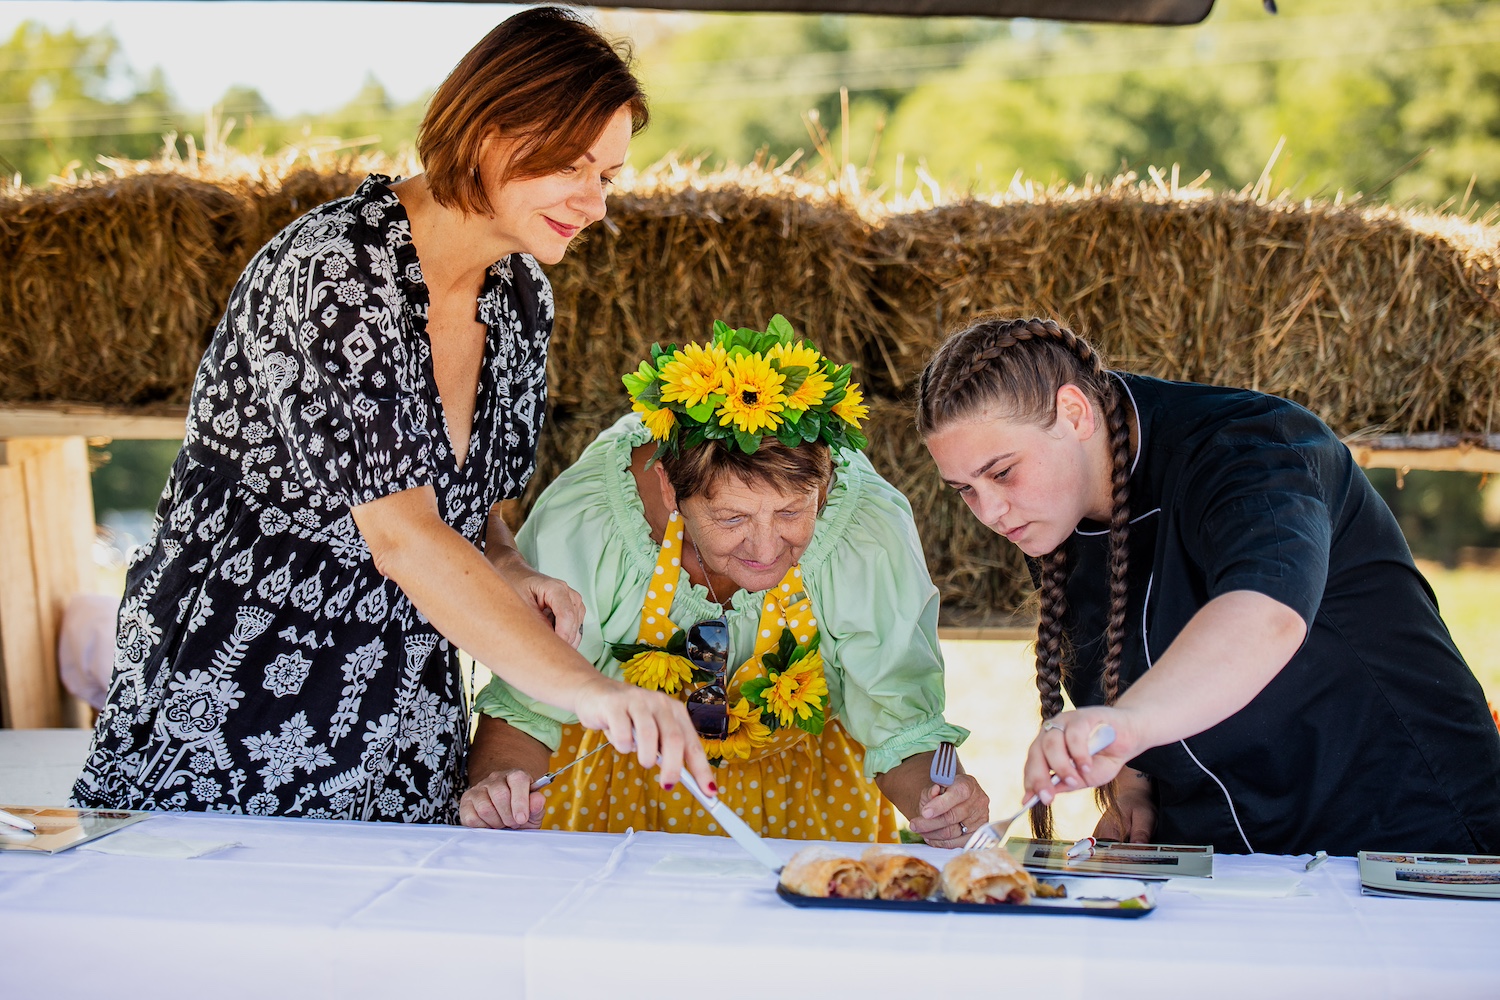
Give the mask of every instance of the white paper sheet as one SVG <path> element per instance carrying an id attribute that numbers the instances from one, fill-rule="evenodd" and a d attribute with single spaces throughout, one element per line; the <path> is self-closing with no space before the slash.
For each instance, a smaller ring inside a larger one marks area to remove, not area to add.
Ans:
<path id="1" fill-rule="evenodd" d="M 166 859 L 192 859 L 243 845 L 236 841 L 185 840 L 155 836 L 143 831 L 127 829 L 81 846 L 76 850 L 123 856 Z"/>

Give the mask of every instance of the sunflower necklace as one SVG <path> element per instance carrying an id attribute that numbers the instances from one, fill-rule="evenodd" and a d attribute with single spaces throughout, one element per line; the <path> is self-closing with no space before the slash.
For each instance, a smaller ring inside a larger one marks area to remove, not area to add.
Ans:
<path id="1" fill-rule="evenodd" d="M 749 760 L 781 752 L 823 731 L 827 719 L 828 689 L 819 644 L 820 636 L 798 564 L 793 566 L 779 584 L 766 592 L 754 652 L 728 679 L 728 735 L 722 740 L 704 739 L 705 753 L 716 766 L 733 759 Z M 645 596 L 637 642 L 612 644 L 613 655 L 623 663 L 624 679 L 638 686 L 685 698 L 713 677 L 697 670 L 685 654 L 686 632 L 667 616 L 677 588 L 687 576 L 681 564 L 685 530 L 679 512 L 670 513 L 658 559 Z"/>

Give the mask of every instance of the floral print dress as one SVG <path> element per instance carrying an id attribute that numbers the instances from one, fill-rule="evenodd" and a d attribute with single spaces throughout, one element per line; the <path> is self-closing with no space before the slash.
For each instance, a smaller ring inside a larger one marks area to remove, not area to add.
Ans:
<path id="1" fill-rule="evenodd" d="M 428 299 L 406 214 L 384 177 L 371 176 L 353 195 L 318 208 L 291 224 L 252 259 L 235 287 L 194 382 L 186 438 L 159 505 L 154 538 L 133 559 L 120 612 L 112 686 L 73 798 L 78 806 L 227 812 L 410 822 L 455 822 L 464 780 L 468 719 L 455 651 L 394 583 L 380 576 L 349 508 L 405 489 L 432 486 L 443 521 L 479 547 L 492 504 L 519 495 L 532 472 L 545 403 L 545 362 L 553 315 L 551 289 L 533 258 L 518 253 L 491 266 L 476 309 L 489 331 L 466 462 L 457 466 L 433 375 L 426 323 Z"/>

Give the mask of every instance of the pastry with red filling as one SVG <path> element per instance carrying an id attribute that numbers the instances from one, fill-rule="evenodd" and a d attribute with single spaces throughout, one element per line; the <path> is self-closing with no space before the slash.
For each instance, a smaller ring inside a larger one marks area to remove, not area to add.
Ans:
<path id="1" fill-rule="evenodd" d="M 1036 880 L 1017 863 L 1007 850 L 997 848 L 963 852 L 946 864 L 942 872 L 942 886 L 944 895 L 953 902 L 990 903 L 1028 903 L 1036 891 Z"/>
<path id="2" fill-rule="evenodd" d="M 931 896 L 938 884 L 940 873 L 935 866 L 893 845 L 877 845 L 867 849 L 860 858 L 875 878 L 879 898 L 885 900 L 923 900 Z"/>
<path id="3" fill-rule="evenodd" d="M 815 845 L 801 849 L 782 870 L 780 881 L 788 890 L 806 896 L 825 898 L 876 899 L 877 891 L 876 880 L 866 865 L 835 848 L 825 845 Z"/>

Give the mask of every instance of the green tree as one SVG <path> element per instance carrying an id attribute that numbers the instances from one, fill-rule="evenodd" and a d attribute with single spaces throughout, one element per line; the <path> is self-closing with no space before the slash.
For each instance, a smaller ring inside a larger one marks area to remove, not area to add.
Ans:
<path id="1" fill-rule="evenodd" d="M 864 124 L 857 138 L 851 137 L 851 150 L 867 150 L 881 118 L 889 114 L 933 62 L 955 65 L 965 52 L 1002 29 L 1003 22 L 942 19 L 736 14 L 698 17 L 689 28 L 660 40 L 639 54 L 642 77 L 652 101 L 653 125 L 633 145 L 632 161 L 643 166 L 674 150 L 688 159 L 703 155 L 714 161 L 747 162 L 762 150 L 782 161 L 811 145 L 802 116 L 813 110 L 838 146 L 842 144 L 839 87 L 848 86 L 854 96 L 851 117 Z"/>
<path id="2" fill-rule="evenodd" d="M 107 30 L 85 35 L 70 29 L 54 32 L 34 22 L 23 22 L 0 47 L 0 169 L 34 184 L 77 166 L 92 168 L 100 155 L 139 159 L 157 154 L 164 133 L 181 129 L 183 124 L 159 72 L 140 78 L 125 65 L 116 39 Z"/>

